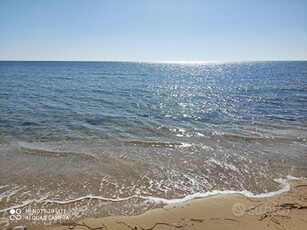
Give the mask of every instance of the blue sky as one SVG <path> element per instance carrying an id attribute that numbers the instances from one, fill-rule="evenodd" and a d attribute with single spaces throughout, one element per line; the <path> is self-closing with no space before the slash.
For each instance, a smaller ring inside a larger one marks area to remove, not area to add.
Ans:
<path id="1" fill-rule="evenodd" d="M 98 61 L 226 61 L 273 60 L 307 60 L 307 0 L 194 0 L 65 0 L 0 0 L 0 60 L 75 60 Z"/>

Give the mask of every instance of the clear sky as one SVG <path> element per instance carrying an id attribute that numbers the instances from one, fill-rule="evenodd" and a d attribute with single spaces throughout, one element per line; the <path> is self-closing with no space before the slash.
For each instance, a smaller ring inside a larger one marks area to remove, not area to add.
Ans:
<path id="1" fill-rule="evenodd" d="M 307 60 L 307 0 L 140 0 L 0 0 L 0 60 L 55 60 L 120 61 L 232 61 L 257 60 Z"/>

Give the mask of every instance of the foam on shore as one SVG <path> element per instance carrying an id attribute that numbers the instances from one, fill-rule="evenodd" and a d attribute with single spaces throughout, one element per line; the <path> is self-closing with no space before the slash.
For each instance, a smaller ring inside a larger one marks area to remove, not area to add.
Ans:
<path id="1" fill-rule="evenodd" d="M 14 208 L 20 208 L 28 205 L 32 203 L 53 203 L 62 205 L 76 202 L 87 199 L 91 200 L 95 199 L 98 200 L 116 202 L 126 201 L 132 199 L 141 199 L 146 200 L 150 202 L 157 203 L 161 203 L 166 205 L 182 203 L 188 201 L 198 198 L 203 198 L 211 196 L 233 194 L 239 194 L 249 198 L 263 198 L 270 197 L 284 193 L 289 191 L 291 187 L 288 181 L 291 180 L 306 179 L 304 178 L 298 178 L 291 176 L 287 176 L 287 179 L 275 179 L 275 182 L 279 183 L 281 187 L 279 190 L 266 193 L 256 194 L 246 190 L 241 191 L 223 190 L 225 191 L 215 190 L 202 193 L 196 193 L 188 195 L 182 198 L 174 199 L 168 199 L 157 197 L 149 196 L 135 195 L 123 198 L 109 198 L 100 196 L 90 195 L 83 196 L 75 199 L 63 201 L 47 199 L 46 200 L 46 196 L 39 199 L 33 199 L 22 202 L 22 204 L 17 205 L 7 208 L 0 210 L 0 212 L 4 212 Z M 0 196 L 0 201 L 2 198 Z"/>

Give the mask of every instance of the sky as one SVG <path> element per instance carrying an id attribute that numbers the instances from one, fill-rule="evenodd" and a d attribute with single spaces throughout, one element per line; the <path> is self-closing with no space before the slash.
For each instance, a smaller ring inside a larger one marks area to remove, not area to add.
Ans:
<path id="1" fill-rule="evenodd" d="M 290 60 L 307 60 L 307 0 L 0 0 L 0 60 L 36 60 L 91 61 L 235 61 Z"/>

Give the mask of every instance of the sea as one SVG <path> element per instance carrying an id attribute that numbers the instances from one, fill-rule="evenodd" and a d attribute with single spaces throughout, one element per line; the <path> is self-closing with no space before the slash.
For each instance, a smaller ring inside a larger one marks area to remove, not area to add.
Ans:
<path id="1" fill-rule="evenodd" d="M 33 212 L 61 209 L 68 217 L 66 221 L 77 220 L 89 217 L 98 217 L 120 215 L 138 215 L 148 210 L 197 198 L 220 194 L 237 193 L 252 197 L 271 196 L 289 190 L 288 180 L 292 178 L 307 178 L 307 61 L 247 62 L 90 62 L 24 61 L 0 61 L 0 224 L 3 228 L 21 224 L 37 226 L 42 229 L 60 219 L 33 218 Z"/>

